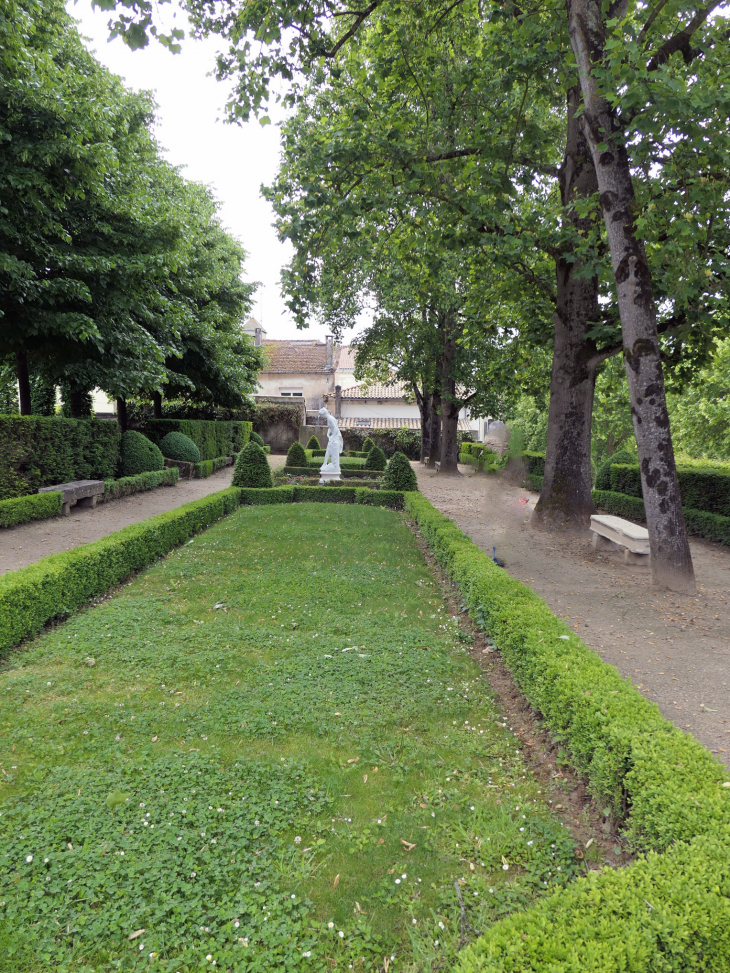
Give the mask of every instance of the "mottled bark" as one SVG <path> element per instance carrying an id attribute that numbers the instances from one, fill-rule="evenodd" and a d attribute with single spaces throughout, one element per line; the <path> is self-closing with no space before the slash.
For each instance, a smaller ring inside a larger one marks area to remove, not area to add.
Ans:
<path id="1" fill-rule="evenodd" d="M 453 376 L 456 351 L 456 337 L 448 320 L 445 334 L 443 358 L 442 362 L 441 397 L 441 431 L 440 474 L 458 475 L 458 420 L 460 409 L 456 396 L 456 384 Z"/>
<path id="2" fill-rule="evenodd" d="M 598 0 L 567 0 L 570 37 L 578 67 L 584 103 L 585 130 L 595 164 L 601 203 L 610 249 L 622 327 L 623 349 L 639 457 L 654 581 L 676 589 L 694 590 L 694 573 L 680 499 L 658 342 L 656 312 L 651 275 L 643 243 L 637 236 L 634 222 L 636 203 L 628 154 L 620 134 L 615 111 L 599 91 L 593 66 L 603 58 L 605 43 L 603 8 Z"/>
<path id="3" fill-rule="evenodd" d="M 556 261 L 556 309 L 553 317 L 554 343 L 550 391 L 547 446 L 543 483 L 536 511 L 536 522 L 588 526 L 590 514 L 595 512 L 591 494 L 591 427 L 597 363 L 594 343 L 586 338 L 586 333 L 599 316 L 597 277 L 580 277 L 581 263 L 564 252 Z M 559 174 L 563 220 L 576 233 L 586 234 L 590 228 L 590 219 L 580 217 L 573 208 L 577 200 L 591 196 L 597 191 L 596 173 L 577 111 L 580 105 L 580 91 L 575 87 L 568 92 L 566 150 Z"/>
<path id="4" fill-rule="evenodd" d="M 117 421 L 122 433 L 128 430 L 128 420 L 127 401 L 123 398 L 119 397 L 116 399 L 117 411 Z"/>
<path id="5" fill-rule="evenodd" d="M 153 412 L 153 417 L 156 419 L 162 419 L 162 394 L 157 391 L 152 392 Z"/>
<path id="6" fill-rule="evenodd" d="M 429 455 L 430 445 L 430 406 L 431 394 L 424 390 L 422 393 L 415 381 L 412 385 L 419 411 L 421 430 L 420 461 L 424 462 Z"/>
<path id="7" fill-rule="evenodd" d="M 428 426 L 429 426 L 429 441 L 428 468 L 435 469 L 441 453 L 441 397 L 440 392 L 434 391 L 431 395 Z"/>
<path id="8" fill-rule="evenodd" d="M 16 353 L 16 370 L 19 388 L 19 397 L 20 411 L 21 415 L 32 415 L 31 389 L 27 355 L 24 351 L 17 350 Z"/>

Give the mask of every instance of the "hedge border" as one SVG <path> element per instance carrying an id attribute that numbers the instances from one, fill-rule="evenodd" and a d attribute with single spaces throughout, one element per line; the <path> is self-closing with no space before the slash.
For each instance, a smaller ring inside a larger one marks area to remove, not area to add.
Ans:
<path id="1" fill-rule="evenodd" d="M 626 836 L 637 851 L 649 854 L 625 870 L 589 876 L 526 912 L 499 922 L 460 956 L 458 970 L 463 973 L 519 973 L 549 969 L 554 973 L 631 970 L 695 973 L 700 970 L 718 970 L 730 957 L 730 788 L 722 788 L 724 769 L 697 740 L 677 729 L 618 672 L 599 658 L 528 587 L 513 579 L 420 494 L 406 494 L 405 509 L 427 541 L 438 562 L 458 586 L 474 622 L 490 633 L 524 696 L 540 711 L 555 737 L 570 751 L 573 764 L 588 781 L 590 791 L 624 823 Z M 689 916 L 683 929 L 678 918 Z M 669 954 L 678 961 L 669 966 Z"/>
<path id="2" fill-rule="evenodd" d="M 351 503 L 374 506 L 382 506 L 397 510 L 403 509 L 406 494 L 401 491 L 375 491 L 366 488 L 325 486 L 298 486 L 294 485 L 271 488 L 240 488 L 242 505 L 312 502 L 325 503 Z"/>
<path id="3" fill-rule="evenodd" d="M 206 478 L 221 469 L 231 464 L 233 457 L 225 456 L 221 456 L 213 459 L 203 460 L 193 465 L 193 478 Z"/>
<path id="4" fill-rule="evenodd" d="M 690 535 L 701 538 L 730 547 L 730 517 L 690 508 L 682 508 L 687 530 Z M 645 522 L 645 510 L 643 498 L 612 491 L 593 490 L 592 495 L 595 506 L 610 514 L 634 521 Z"/>
<path id="5" fill-rule="evenodd" d="M 234 510 L 241 503 L 238 489 L 230 488 L 123 529 L 97 541 L 45 558 L 34 564 L 0 576 L 0 652 L 9 649 L 23 639 L 36 633 L 48 622 L 57 617 L 65 616 L 170 551 L 193 535 Z"/>
<path id="6" fill-rule="evenodd" d="M 128 477 L 104 480 L 104 501 L 117 499 L 154 489 L 160 486 L 174 486 L 179 480 L 179 470 L 176 466 L 157 471 L 147 472 Z"/>
<path id="7" fill-rule="evenodd" d="M 0 528 L 7 528 L 34 521 L 58 516 L 62 513 L 63 499 L 62 492 L 50 491 L 0 501 Z"/>
<path id="8" fill-rule="evenodd" d="M 700 465 L 684 466 L 677 463 L 677 476 L 683 507 L 690 509 L 725 517 L 730 516 L 730 470 L 704 468 Z M 639 464 L 612 463 L 609 470 L 610 484 L 610 491 L 636 497 L 643 497 L 640 469 Z"/>
<path id="9" fill-rule="evenodd" d="M 361 468 L 355 469 L 351 469 L 341 468 L 341 477 L 345 479 L 350 478 L 380 478 L 382 475 L 382 471 L 375 471 L 365 470 Z M 282 468 L 284 474 L 296 476 L 312 476 L 314 471 L 319 467 L 290 467 L 286 466 Z"/>

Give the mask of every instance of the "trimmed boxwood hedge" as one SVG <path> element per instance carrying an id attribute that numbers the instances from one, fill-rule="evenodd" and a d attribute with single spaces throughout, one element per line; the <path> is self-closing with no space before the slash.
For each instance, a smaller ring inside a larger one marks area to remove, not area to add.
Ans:
<path id="1" fill-rule="evenodd" d="M 350 458 L 340 456 L 340 466 L 341 470 L 351 469 L 354 470 L 361 470 L 367 468 L 366 463 L 368 461 L 361 458 Z M 320 469 L 322 465 L 321 458 L 312 458 L 305 463 L 311 469 Z M 287 457 L 287 465 L 297 465 L 293 463 L 290 464 Z"/>
<path id="2" fill-rule="evenodd" d="M 34 634 L 46 623 L 55 618 L 68 614 L 165 554 L 207 526 L 234 510 L 239 504 L 239 491 L 233 487 L 123 529 L 97 541 L 43 559 L 35 564 L 0 576 L 0 651 L 7 650 L 25 638 Z"/>
<path id="3" fill-rule="evenodd" d="M 298 441 L 294 441 L 290 446 L 287 453 L 286 465 L 296 467 L 302 467 L 307 465 L 308 461 L 306 453 L 303 446 Z"/>
<path id="4" fill-rule="evenodd" d="M 369 452 L 364 464 L 366 470 L 384 471 L 386 466 L 386 459 L 385 454 L 378 446 L 374 446 Z M 362 462 L 359 460 L 351 460 L 346 462 Z"/>
<path id="5" fill-rule="evenodd" d="M 402 452 L 396 452 L 388 462 L 382 481 L 384 489 L 400 491 L 417 491 L 418 487 L 416 475 L 407 458 Z"/>
<path id="6" fill-rule="evenodd" d="M 164 468 L 164 458 L 159 448 L 146 437 L 137 431 L 129 430 L 121 436 L 120 453 L 120 470 L 123 477 L 134 476 L 141 473 L 160 470 Z"/>
<path id="7" fill-rule="evenodd" d="M 233 486 L 240 487 L 273 488 L 273 483 L 271 472 L 266 455 L 261 447 L 250 441 L 239 455 L 236 461 L 232 482 Z"/>
<path id="8" fill-rule="evenodd" d="M 181 432 L 194 442 L 200 453 L 199 460 L 210 460 L 218 457 L 231 455 L 242 450 L 249 441 L 253 426 L 251 422 L 236 420 L 225 421 L 184 419 L 149 419 L 139 429 L 154 442 L 159 444 L 169 432 Z"/>
<path id="9" fill-rule="evenodd" d="M 305 448 L 308 450 L 321 450 L 319 440 L 313 433 L 308 440 Z"/>
<path id="10" fill-rule="evenodd" d="M 246 505 L 302 502 L 337 503 L 354 503 L 387 507 L 398 510 L 403 509 L 404 495 L 403 491 L 375 491 L 365 488 L 330 486 L 283 486 L 270 489 L 241 488 L 241 504 Z"/>
<path id="11" fill-rule="evenodd" d="M 205 460 L 194 464 L 193 475 L 196 478 L 205 478 L 211 475 L 218 470 L 228 465 L 228 456 L 221 456 L 211 460 Z"/>
<path id="12" fill-rule="evenodd" d="M 55 485 L 79 479 L 106 479 L 116 476 L 119 462 L 120 430 L 116 422 L 96 419 L 68 419 L 60 417 L 25 416 L 0 416 L 0 500 L 34 494 L 42 487 Z"/>
<path id="13" fill-rule="evenodd" d="M 240 501 L 241 505 L 261 505 L 286 504 L 294 502 L 294 487 L 288 486 L 284 486 L 270 489 L 268 488 L 240 488 Z"/>
<path id="14" fill-rule="evenodd" d="M 730 545 L 730 517 L 689 508 L 682 508 L 688 534 L 725 545 Z M 594 490 L 592 496 L 596 507 L 606 512 L 629 520 L 641 522 L 645 521 L 644 499 L 615 492 Z"/>
<path id="15" fill-rule="evenodd" d="M 370 471 L 360 467 L 353 469 L 346 468 L 341 466 L 341 477 L 345 479 L 350 478 L 378 478 L 382 475 L 376 471 Z M 304 476 L 308 477 L 314 475 L 316 470 L 319 470 L 321 464 L 317 465 L 309 465 L 305 467 L 291 467 L 287 466 L 283 467 L 283 472 L 288 475 L 297 476 Z"/>
<path id="16" fill-rule="evenodd" d="M 683 507 L 723 516 L 730 516 L 730 473 L 693 466 L 685 467 L 678 465 L 677 474 Z M 610 491 L 636 497 L 643 497 L 639 465 L 613 464 L 610 468 Z"/>
<path id="17" fill-rule="evenodd" d="M 250 441 L 252 441 L 263 448 L 264 448 L 265 444 L 263 439 L 261 435 L 255 431 L 251 431 L 250 436 Z"/>
<path id="18" fill-rule="evenodd" d="M 407 493 L 405 506 L 445 571 L 458 586 L 474 621 L 491 635 L 525 697 L 540 712 L 555 738 L 561 740 L 578 772 L 587 778 L 590 791 L 624 826 L 625 834 L 637 852 L 663 851 L 620 872 L 607 872 L 584 879 L 526 912 L 497 923 L 459 958 L 459 973 L 542 971 L 549 967 L 553 973 L 666 970 L 684 973 L 726 969 L 730 964 L 730 789 L 722 785 L 728 774 L 694 738 L 675 727 L 627 681 L 589 649 L 531 590 L 512 578 L 420 494 Z"/>
<path id="19" fill-rule="evenodd" d="M 173 486 L 178 482 L 179 472 L 177 466 L 160 470 L 147 472 L 114 480 L 105 480 L 103 500 L 112 500 L 153 489 L 159 486 Z"/>
<path id="20" fill-rule="evenodd" d="M 199 449 L 193 441 L 187 436 L 180 432 L 168 432 L 159 443 L 159 447 L 164 457 L 180 461 L 195 463 L 200 462 L 201 458 Z"/>
<path id="21" fill-rule="evenodd" d="M 29 522 L 61 515 L 63 502 L 63 493 L 54 491 L 0 501 L 0 528 L 10 527 Z"/>

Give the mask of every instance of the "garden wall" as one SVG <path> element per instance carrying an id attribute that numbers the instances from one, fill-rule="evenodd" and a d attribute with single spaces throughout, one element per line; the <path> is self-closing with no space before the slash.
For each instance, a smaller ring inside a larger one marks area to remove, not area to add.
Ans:
<path id="1" fill-rule="evenodd" d="M 119 459 L 120 430 L 116 422 L 96 419 L 68 419 L 60 417 L 21 416 L 0 416 L 0 500 L 36 493 L 39 488 L 79 479 L 111 479 L 116 475 Z"/>

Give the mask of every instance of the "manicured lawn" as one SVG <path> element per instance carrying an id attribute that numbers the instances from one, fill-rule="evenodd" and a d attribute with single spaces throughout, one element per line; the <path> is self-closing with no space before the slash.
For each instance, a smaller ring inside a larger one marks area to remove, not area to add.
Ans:
<path id="1" fill-rule="evenodd" d="M 552 817 L 465 646 L 470 637 L 460 631 L 400 515 L 382 508 L 304 504 L 243 509 L 199 536 L 102 603 L 51 631 L 9 660 L 0 678 L 0 971 L 231 970 L 444 970 L 451 967 L 462 933 L 456 879 L 471 930 L 482 931 L 495 919 L 573 876 L 578 864 L 568 832 Z"/>

